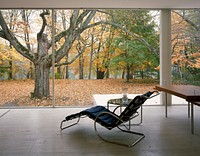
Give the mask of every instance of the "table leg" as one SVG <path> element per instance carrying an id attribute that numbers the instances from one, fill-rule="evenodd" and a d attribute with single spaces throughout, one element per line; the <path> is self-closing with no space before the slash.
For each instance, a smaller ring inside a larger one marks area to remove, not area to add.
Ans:
<path id="1" fill-rule="evenodd" d="M 188 102 L 188 118 L 190 118 L 190 102 Z"/>
<path id="2" fill-rule="evenodd" d="M 165 115 L 166 119 L 168 116 L 167 112 L 168 114 L 167 107 L 168 107 L 167 104 L 167 92 L 165 92 Z"/>
<path id="3" fill-rule="evenodd" d="M 141 106 L 140 110 L 141 108 L 141 120 L 140 125 L 142 123 L 143 119 L 143 107 Z"/>
<path id="4" fill-rule="evenodd" d="M 194 106 L 192 102 L 191 103 L 191 133 L 194 134 Z"/>

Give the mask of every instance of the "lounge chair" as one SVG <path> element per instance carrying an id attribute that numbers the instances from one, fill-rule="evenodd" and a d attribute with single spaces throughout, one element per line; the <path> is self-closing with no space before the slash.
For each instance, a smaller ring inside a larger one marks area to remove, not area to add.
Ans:
<path id="1" fill-rule="evenodd" d="M 94 127 L 95 131 L 99 137 L 103 140 L 107 142 L 125 146 L 131 147 L 135 145 L 145 137 L 146 136 L 142 133 L 131 131 L 130 128 L 125 123 L 131 120 L 135 117 L 139 115 L 137 111 L 146 100 L 158 95 L 157 91 L 150 92 L 150 91 L 146 93 L 145 94 L 136 96 L 125 108 L 121 113 L 122 114 L 118 115 L 114 112 L 120 107 L 117 107 L 112 111 L 108 109 L 103 106 L 97 106 L 87 109 L 75 114 L 72 114 L 68 116 L 62 121 L 60 125 L 60 129 L 63 130 L 77 124 L 80 120 L 81 117 L 88 117 L 94 120 Z M 96 123 L 97 123 L 101 125 L 109 130 L 111 130 L 116 127 L 120 130 L 126 133 L 128 133 L 140 136 L 137 140 L 129 144 L 118 142 L 113 141 L 103 138 L 98 132 Z M 68 121 L 73 119 L 77 119 L 78 120 L 74 123 L 63 127 L 64 123 Z M 122 124 L 126 128 L 124 129 L 122 128 Z"/>

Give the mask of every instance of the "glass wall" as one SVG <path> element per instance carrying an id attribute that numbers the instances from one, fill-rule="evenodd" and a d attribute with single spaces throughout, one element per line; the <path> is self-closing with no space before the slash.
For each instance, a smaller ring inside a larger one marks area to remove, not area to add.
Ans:
<path id="1" fill-rule="evenodd" d="M 54 14 L 52 17 L 52 10 L 44 10 L 22 9 L 16 10 L 12 9 L 10 10 L 1 10 L 0 19 L 0 75 L 1 99 L 0 103 L 1 107 L 19 107 L 57 106 L 90 106 L 95 104 L 94 97 L 100 94 L 121 94 L 123 88 L 128 88 L 128 94 L 140 94 L 153 89 L 156 84 L 159 84 L 159 11 L 155 10 L 135 10 L 131 9 L 113 10 L 87 10 L 71 9 L 54 10 Z M 199 85 L 199 30 L 199 9 L 195 10 L 172 10 L 172 75 L 173 83 L 184 84 L 192 84 Z"/>

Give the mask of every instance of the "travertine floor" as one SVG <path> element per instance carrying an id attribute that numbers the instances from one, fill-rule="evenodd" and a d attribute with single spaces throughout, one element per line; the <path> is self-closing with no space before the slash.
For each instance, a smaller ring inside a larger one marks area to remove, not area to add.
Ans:
<path id="1" fill-rule="evenodd" d="M 85 108 L 66 108 L 24 109 L 11 109 L 7 113 L 7 109 L 0 109 L 0 156 L 82 156 L 134 156 L 196 156 L 200 155 L 200 107 L 195 107 L 195 133 L 193 136 L 190 131 L 190 118 L 187 117 L 187 106 L 173 106 L 168 108 L 168 118 L 165 118 L 164 111 L 165 111 L 164 106 L 143 106 L 143 123 L 139 126 L 132 126 L 132 130 L 144 133 L 146 137 L 134 147 L 130 148 L 123 147 L 104 142 L 95 133 L 92 120 L 88 118 L 82 118 L 78 125 L 62 131 L 62 133 L 59 128 L 61 120 L 63 120 L 65 116 L 77 112 Z M 121 134 L 116 130 L 109 132 L 100 127 L 100 131 L 104 134 L 120 140 L 127 140 L 130 138 Z"/>

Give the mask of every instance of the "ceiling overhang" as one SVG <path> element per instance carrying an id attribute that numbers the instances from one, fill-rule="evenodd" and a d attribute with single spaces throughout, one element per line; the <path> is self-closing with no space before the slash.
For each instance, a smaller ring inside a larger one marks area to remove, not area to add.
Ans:
<path id="1" fill-rule="evenodd" d="M 200 8 L 200 0 L 136 0 L 95 0 L 46 0 L 1 0 L 0 3 L 0 8 L 39 8 L 51 8 L 60 9 L 64 8 L 68 9 L 77 8 L 135 8 L 140 9 L 138 8 L 159 9 L 189 9 Z"/>

